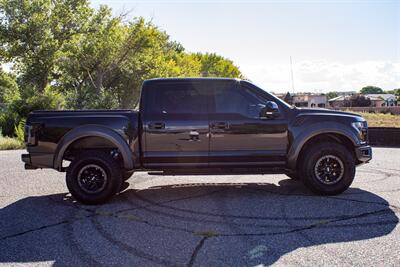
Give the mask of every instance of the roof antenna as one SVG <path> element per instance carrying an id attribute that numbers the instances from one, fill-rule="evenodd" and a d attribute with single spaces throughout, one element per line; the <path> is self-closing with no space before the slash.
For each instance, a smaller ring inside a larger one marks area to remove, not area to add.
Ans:
<path id="1" fill-rule="evenodd" d="M 290 55 L 290 62 L 291 74 L 292 88 L 293 96 L 295 92 L 294 85 L 293 70 L 292 63 L 292 58 Z"/>

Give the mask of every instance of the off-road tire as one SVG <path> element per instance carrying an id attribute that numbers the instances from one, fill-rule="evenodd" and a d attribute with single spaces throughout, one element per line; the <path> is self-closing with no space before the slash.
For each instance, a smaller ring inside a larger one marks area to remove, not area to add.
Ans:
<path id="1" fill-rule="evenodd" d="M 76 200 L 83 204 L 91 205 L 104 203 L 119 192 L 123 179 L 120 167 L 117 161 L 112 158 L 108 153 L 100 151 L 85 151 L 76 157 L 71 163 L 66 172 L 66 183 L 70 193 Z M 101 191 L 94 193 L 87 193 L 80 184 L 79 178 L 78 178 L 80 171 L 88 167 L 89 166 L 98 166 L 106 173 L 106 182 L 104 182 Z"/>
<path id="2" fill-rule="evenodd" d="M 339 194 L 347 190 L 354 180 L 355 172 L 355 162 L 353 153 L 341 144 L 332 142 L 322 142 L 314 145 L 309 148 L 303 153 L 299 163 L 299 168 L 298 172 L 305 186 L 315 193 L 321 195 L 334 195 Z M 337 157 L 343 165 L 343 174 L 341 179 L 332 184 L 325 184 L 318 179 L 315 168 L 319 160 L 320 160 L 324 157 L 328 157 L 330 156 Z"/>

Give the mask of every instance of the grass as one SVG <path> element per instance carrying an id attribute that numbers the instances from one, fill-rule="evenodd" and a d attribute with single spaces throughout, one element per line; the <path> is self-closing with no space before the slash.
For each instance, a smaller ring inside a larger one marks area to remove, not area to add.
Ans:
<path id="1" fill-rule="evenodd" d="M 359 114 L 364 117 L 367 121 L 369 127 L 393 127 L 400 128 L 400 115 L 396 115 L 379 113 L 372 113 L 360 112 L 357 114 Z M 353 112 L 355 111 L 350 111 Z"/>
<path id="2" fill-rule="evenodd" d="M 0 136 L 0 150 L 9 150 L 18 149 L 22 149 L 25 147 L 23 143 L 24 142 L 22 142 L 15 138 L 6 137 Z"/>

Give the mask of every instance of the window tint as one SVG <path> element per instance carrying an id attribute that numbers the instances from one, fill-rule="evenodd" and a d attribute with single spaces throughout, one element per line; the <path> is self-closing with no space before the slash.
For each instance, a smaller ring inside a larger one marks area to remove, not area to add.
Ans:
<path id="1" fill-rule="evenodd" d="M 146 107 L 146 112 L 152 114 L 203 114 L 207 113 L 207 100 L 205 94 L 203 94 L 191 84 L 162 84 L 148 89 L 147 94 L 147 98 L 145 103 Z"/>
<path id="2" fill-rule="evenodd" d="M 215 90 L 215 113 L 233 113 L 240 114 L 246 117 L 254 118 L 258 118 L 261 110 L 265 105 L 266 101 L 252 93 L 249 89 L 241 87 L 238 88 L 234 87 L 227 87 L 223 88 L 219 88 Z"/>

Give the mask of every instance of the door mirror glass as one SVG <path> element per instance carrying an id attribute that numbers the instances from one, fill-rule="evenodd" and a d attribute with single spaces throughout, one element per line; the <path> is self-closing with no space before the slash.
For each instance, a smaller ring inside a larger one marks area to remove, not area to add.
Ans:
<path id="1" fill-rule="evenodd" d="M 261 109 L 260 114 L 260 118 L 264 118 L 271 119 L 276 118 L 280 116 L 280 111 L 278 106 L 275 102 L 271 101 L 267 101 L 264 108 Z"/>

